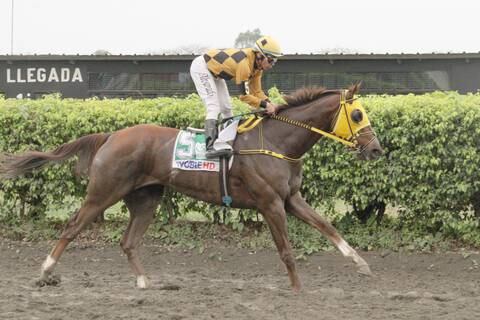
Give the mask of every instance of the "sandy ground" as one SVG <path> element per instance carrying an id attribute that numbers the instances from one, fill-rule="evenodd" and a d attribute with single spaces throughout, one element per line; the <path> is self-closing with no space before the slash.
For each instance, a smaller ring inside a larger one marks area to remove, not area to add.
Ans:
<path id="1" fill-rule="evenodd" d="M 164 247 L 151 242 L 143 246 L 142 255 L 153 286 L 147 290 L 134 289 L 135 280 L 119 247 L 99 244 L 74 244 L 66 251 L 56 269 L 62 280 L 58 286 L 38 287 L 33 285 L 41 264 L 53 243 L 30 243 L 0 240 L 0 319 L 268 319 L 469 319 L 480 319 L 480 256 L 478 252 L 462 252 L 435 254 L 375 252 L 360 253 L 370 264 L 375 276 L 370 278 L 357 274 L 354 266 L 337 252 L 318 253 L 298 262 L 299 273 L 303 283 L 303 291 L 297 295 L 290 290 L 287 276 L 275 250 L 266 249 L 255 252 L 233 247 L 211 247 L 201 252 L 197 249 L 188 250 Z"/>

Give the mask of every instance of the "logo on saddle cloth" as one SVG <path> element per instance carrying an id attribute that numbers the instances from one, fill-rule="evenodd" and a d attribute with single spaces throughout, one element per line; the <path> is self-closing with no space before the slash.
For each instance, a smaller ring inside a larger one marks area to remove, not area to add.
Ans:
<path id="1" fill-rule="evenodd" d="M 206 139 L 203 130 L 189 128 L 190 130 L 181 130 L 177 136 L 174 150 L 172 167 L 183 170 L 202 171 L 209 171 L 220 172 L 220 159 L 206 159 L 205 152 L 206 154 Z M 239 119 L 227 121 L 224 125 L 213 145 L 214 149 L 219 150 L 229 149 L 232 150 L 230 143 L 235 140 Z M 229 158 L 228 167 L 230 169 L 233 163 L 233 156 Z"/>
<path id="2" fill-rule="evenodd" d="M 205 154 L 206 150 L 205 139 L 205 135 L 201 133 L 192 132 L 181 130 L 177 137 L 174 150 L 172 167 L 183 170 L 200 171 L 210 171 L 219 172 L 220 165 L 218 159 L 210 160 L 212 159 L 206 159 Z"/>

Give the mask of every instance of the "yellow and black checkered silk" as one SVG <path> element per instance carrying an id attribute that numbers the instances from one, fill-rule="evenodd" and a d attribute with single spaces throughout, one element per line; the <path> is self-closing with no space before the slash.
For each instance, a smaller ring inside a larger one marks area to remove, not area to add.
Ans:
<path id="1" fill-rule="evenodd" d="M 230 48 L 232 49 L 212 49 L 204 54 L 204 58 L 207 64 L 208 70 L 216 77 L 228 80 L 233 80 L 239 85 L 247 83 L 245 95 L 240 96 L 241 100 L 256 108 L 260 106 L 261 101 L 268 99 L 261 87 L 261 81 L 262 71 L 254 69 L 255 59 L 255 53 L 252 48 L 242 49 Z"/>

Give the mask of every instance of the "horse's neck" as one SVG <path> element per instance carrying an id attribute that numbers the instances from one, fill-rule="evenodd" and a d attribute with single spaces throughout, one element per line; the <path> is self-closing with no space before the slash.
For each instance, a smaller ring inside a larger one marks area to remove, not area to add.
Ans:
<path id="1" fill-rule="evenodd" d="M 296 126 L 273 119 L 268 119 L 264 125 L 264 138 L 271 146 L 278 150 L 272 150 L 293 157 L 300 157 L 312 148 L 313 146 L 321 137 L 320 135 L 307 129 Z M 321 130 L 329 131 L 334 115 L 336 107 L 333 104 L 319 105 L 319 102 L 312 102 L 303 106 L 293 107 L 282 112 L 279 115 L 286 118 L 310 125 Z M 326 99 L 324 103 L 329 103 Z"/>

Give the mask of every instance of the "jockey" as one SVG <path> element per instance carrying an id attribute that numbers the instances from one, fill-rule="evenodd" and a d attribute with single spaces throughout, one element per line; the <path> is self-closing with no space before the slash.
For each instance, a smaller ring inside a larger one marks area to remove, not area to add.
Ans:
<path id="1" fill-rule="evenodd" d="M 205 135 L 206 139 L 206 158 L 212 158 L 230 154 L 231 150 L 214 150 L 213 144 L 218 135 L 217 128 L 217 119 L 221 112 L 223 118 L 231 117 L 232 113 L 229 93 L 225 80 L 233 80 L 240 88 L 241 93 L 240 99 L 248 104 L 253 108 L 264 108 L 267 114 L 275 114 L 279 106 L 270 101 L 261 88 L 261 78 L 264 71 L 271 69 L 279 57 L 283 55 L 277 41 L 267 35 L 257 40 L 253 48 L 238 49 L 234 48 L 228 49 L 211 49 L 203 55 L 194 59 L 190 69 L 190 73 L 198 93 L 206 107 Z"/>

